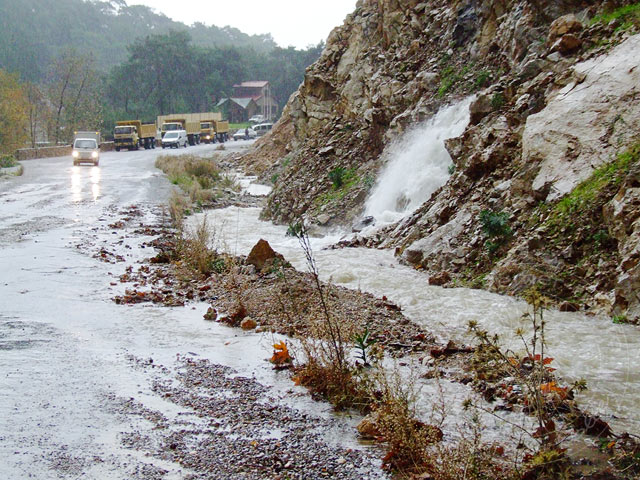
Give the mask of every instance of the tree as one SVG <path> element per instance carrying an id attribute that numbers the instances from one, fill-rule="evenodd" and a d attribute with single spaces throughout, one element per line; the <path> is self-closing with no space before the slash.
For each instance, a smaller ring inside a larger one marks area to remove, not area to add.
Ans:
<path id="1" fill-rule="evenodd" d="M 129 73 L 127 77 L 118 79 L 124 84 L 131 83 L 137 88 L 137 96 L 144 105 L 152 104 L 161 115 L 176 110 L 178 106 L 183 100 L 182 96 L 187 86 L 187 80 L 192 69 L 195 57 L 188 33 L 172 31 L 168 34 L 148 36 L 141 40 L 137 40 L 134 44 L 129 47 L 130 56 L 123 73 Z"/>
<path id="2" fill-rule="evenodd" d="M 60 141 L 70 141 L 74 130 L 81 129 L 96 129 L 101 122 L 101 116 L 102 110 L 100 90 L 101 82 L 93 66 L 93 60 L 89 57 L 81 56 L 73 50 L 69 50 L 55 60 L 50 71 L 48 82 L 48 96 L 53 108 L 52 121 L 50 127 L 56 144 Z"/>
<path id="3" fill-rule="evenodd" d="M 28 103 L 24 89 L 18 79 L 18 75 L 8 73 L 0 68 L 0 153 L 12 153 L 18 148 L 23 147 L 28 137 L 27 132 L 27 119 Z"/>
<path id="4" fill-rule="evenodd" d="M 32 83 L 26 83 L 25 88 L 28 111 L 27 110 L 28 124 L 28 134 L 32 149 L 35 148 L 37 140 L 39 134 L 45 130 L 47 121 L 49 117 L 49 112 L 46 100 L 45 99 L 40 88 Z"/>

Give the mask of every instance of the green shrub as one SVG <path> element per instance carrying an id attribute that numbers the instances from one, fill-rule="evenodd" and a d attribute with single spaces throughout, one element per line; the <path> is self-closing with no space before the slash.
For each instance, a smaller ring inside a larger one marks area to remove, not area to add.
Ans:
<path id="1" fill-rule="evenodd" d="M 482 229 L 487 238 L 485 246 L 489 254 L 493 255 L 512 235 L 512 231 L 509 225 L 508 214 L 505 212 L 496 212 L 488 210 L 483 210 L 480 214 L 480 221 L 482 225 Z"/>
<path id="2" fill-rule="evenodd" d="M 225 260 L 223 257 L 216 257 L 211 263 L 211 269 L 216 273 L 223 273 L 226 271 L 227 267 Z"/>
<path id="3" fill-rule="evenodd" d="M 0 155 L 0 168 L 8 168 L 17 166 L 18 164 L 15 158 L 11 155 Z"/>
<path id="4" fill-rule="evenodd" d="M 495 109 L 499 109 L 504 105 L 505 101 L 503 94 L 500 92 L 495 92 L 491 99 L 491 106 Z"/>
<path id="5" fill-rule="evenodd" d="M 627 324 L 628 322 L 628 318 L 624 315 L 616 315 L 612 317 L 612 320 L 614 324 Z"/>
<path id="6" fill-rule="evenodd" d="M 496 212 L 488 210 L 483 210 L 480 214 L 480 220 L 483 232 L 490 238 L 503 237 L 508 237 L 512 233 L 510 228 L 508 219 L 509 215 L 505 212 Z"/>
<path id="7" fill-rule="evenodd" d="M 458 69 L 457 66 L 449 65 L 440 72 L 440 76 L 441 80 L 439 90 L 438 88 L 437 96 L 441 98 L 449 91 L 459 82 L 463 79 L 470 69 L 469 64 L 461 68 L 463 69 Z"/>
<path id="8" fill-rule="evenodd" d="M 328 175 L 332 183 L 334 189 L 339 189 L 343 184 L 345 176 L 347 172 L 345 168 L 339 166 L 330 171 Z"/>
<path id="9" fill-rule="evenodd" d="M 475 88 L 478 89 L 483 88 L 488 82 L 491 77 L 491 72 L 490 72 L 486 70 L 481 70 L 476 78 L 475 83 Z"/>

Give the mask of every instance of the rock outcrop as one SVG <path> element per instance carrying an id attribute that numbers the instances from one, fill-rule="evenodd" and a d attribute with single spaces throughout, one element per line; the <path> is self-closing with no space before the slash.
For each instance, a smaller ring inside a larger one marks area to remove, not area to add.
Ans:
<path id="1" fill-rule="evenodd" d="M 446 184 L 410 216 L 370 238 L 359 238 L 352 244 L 395 248 L 403 260 L 427 271 L 437 284 L 474 286 L 517 295 L 535 284 L 564 306 L 599 309 L 633 318 L 640 314 L 638 225 L 637 146 L 640 141 L 640 67 L 634 54 L 640 45 L 638 25 L 596 16 L 629 2 L 575 1 L 530 1 L 359 0 L 355 11 L 331 34 L 321 58 L 308 69 L 302 86 L 291 98 L 278 125 L 244 161 L 250 168 L 276 184 L 262 216 L 282 223 L 301 219 L 321 225 L 356 223 L 383 161 L 383 148 L 412 125 L 430 118 L 442 106 L 474 93 L 469 125 L 462 135 L 446 142 L 456 168 Z M 488 234 L 487 222 L 502 227 Z"/>

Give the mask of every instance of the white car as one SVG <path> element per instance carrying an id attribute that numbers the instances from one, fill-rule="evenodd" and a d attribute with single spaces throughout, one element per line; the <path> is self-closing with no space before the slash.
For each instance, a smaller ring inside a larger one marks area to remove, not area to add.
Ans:
<path id="1" fill-rule="evenodd" d="M 265 121 L 265 117 L 262 115 L 253 115 L 249 120 L 250 123 L 254 123 L 256 124 L 261 123 Z"/>
<path id="2" fill-rule="evenodd" d="M 188 140 L 187 135 L 185 130 L 170 130 L 172 131 L 167 131 L 162 139 L 162 147 L 163 149 L 167 147 L 172 148 L 178 148 L 182 146 L 186 148 L 188 144 Z"/>
<path id="3" fill-rule="evenodd" d="M 99 164 L 99 146 L 97 141 L 92 138 L 78 138 L 74 140 L 72 152 L 73 165 L 78 165 L 81 163 L 91 163 L 96 166 Z"/>
<path id="4" fill-rule="evenodd" d="M 249 127 L 248 127 L 244 129 L 239 129 L 234 133 L 233 138 L 235 141 L 240 140 L 247 140 L 252 139 L 257 137 L 257 133 L 256 132 L 253 128 Z"/>
<path id="5" fill-rule="evenodd" d="M 253 128 L 256 132 L 258 136 L 261 136 L 267 133 L 272 129 L 273 125 L 272 123 L 264 123 L 253 126 Z"/>

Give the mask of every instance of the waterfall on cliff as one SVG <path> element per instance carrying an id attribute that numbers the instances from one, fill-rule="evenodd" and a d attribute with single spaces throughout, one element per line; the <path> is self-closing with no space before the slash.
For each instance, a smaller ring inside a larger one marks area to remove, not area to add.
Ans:
<path id="1" fill-rule="evenodd" d="M 412 129 L 385 150 L 386 163 L 366 204 L 365 215 L 374 217 L 377 225 L 392 223 L 415 210 L 430 197 L 433 192 L 446 183 L 450 175 L 449 170 L 452 161 L 444 145 L 444 140 L 461 135 L 469 122 L 469 106 L 474 97 L 469 97 L 460 102 L 443 108 L 429 120 Z"/>

